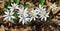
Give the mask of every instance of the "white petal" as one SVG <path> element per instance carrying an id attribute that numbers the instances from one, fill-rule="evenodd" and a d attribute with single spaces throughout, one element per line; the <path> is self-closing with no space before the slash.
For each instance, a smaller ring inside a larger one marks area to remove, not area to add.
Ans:
<path id="1" fill-rule="evenodd" d="M 31 18 L 30 20 L 31 22 L 33 18 Z"/>
<path id="2" fill-rule="evenodd" d="M 9 14 L 9 12 L 4 12 L 5 14 Z"/>
<path id="3" fill-rule="evenodd" d="M 5 17 L 7 17 L 7 15 L 2 16 Z"/>
<path id="4" fill-rule="evenodd" d="M 25 10 L 26 12 L 28 8 L 26 8 Z"/>
<path id="5" fill-rule="evenodd" d="M 13 19 L 15 19 L 15 17 L 13 16 L 10 17 Z"/>
<path id="6" fill-rule="evenodd" d="M 15 2 L 13 5 L 14 6 L 16 6 Z"/>
<path id="7" fill-rule="evenodd" d="M 34 17 L 34 22 L 36 20 Z"/>
<path id="8" fill-rule="evenodd" d="M 49 13 L 50 12 L 46 13 L 49 14 Z"/>
<path id="9" fill-rule="evenodd" d="M 20 18 L 22 16 L 17 16 Z"/>
<path id="10" fill-rule="evenodd" d="M 44 18 L 41 18 L 41 22 L 43 19 Z"/>
<path id="11" fill-rule="evenodd" d="M 8 6 L 8 8 L 13 8 L 10 6 Z"/>
<path id="12" fill-rule="evenodd" d="M 13 13 L 14 9 L 13 8 L 10 9 Z"/>
<path id="13" fill-rule="evenodd" d="M 15 9 L 19 9 L 18 4 L 15 8 Z"/>
<path id="14" fill-rule="evenodd" d="M 41 5 L 39 3 L 39 8 L 41 8 Z"/>
<path id="15" fill-rule="evenodd" d="M 8 21 L 11 21 L 11 17 L 7 18 L 10 20 Z"/>
<path id="16" fill-rule="evenodd" d="M 7 20 L 8 18 L 9 17 L 5 17 L 4 20 Z"/>
<path id="17" fill-rule="evenodd" d="M 29 18 L 24 19 L 27 21 L 28 21 L 31 19 Z"/>
<path id="18" fill-rule="evenodd" d="M 48 15 L 47 17 L 49 17 Z"/>
<path id="19" fill-rule="evenodd" d="M 8 15 L 9 14 L 9 10 L 7 10 Z"/>
<path id="20" fill-rule="evenodd" d="M 16 8 L 17 4 L 16 3 L 13 4 Z"/>
<path id="21" fill-rule="evenodd" d="M 10 22 L 14 23 L 14 21 L 12 19 Z"/>
<path id="22" fill-rule="evenodd" d="M 22 18 L 22 16 L 20 15 L 17 17 Z"/>
<path id="23" fill-rule="evenodd" d="M 22 20 L 22 18 L 18 20 L 20 21 L 19 22 L 23 21 Z"/>
<path id="24" fill-rule="evenodd" d="M 38 18 L 38 16 L 35 17 Z"/>
<path id="25" fill-rule="evenodd" d="M 24 19 L 22 22 L 23 26 L 25 22 L 24 23 Z"/>
<path id="26" fill-rule="evenodd" d="M 45 11 L 46 9 L 47 8 L 42 9 Z"/>
<path id="27" fill-rule="evenodd" d="M 10 15 L 13 15 L 14 13 L 15 12 L 10 12 Z"/>
<path id="28" fill-rule="evenodd" d="M 12 2 L 11 5 L 13 5 Z"/>
<path id="29" fill-rule="evenodd" d="M 47 17 L 49 17 L 49 11 L 47 14 Z"/>
<path id="30" fill-rule="evenodd" d="M 45 16 L 45 22 L 47 18 Z"/>

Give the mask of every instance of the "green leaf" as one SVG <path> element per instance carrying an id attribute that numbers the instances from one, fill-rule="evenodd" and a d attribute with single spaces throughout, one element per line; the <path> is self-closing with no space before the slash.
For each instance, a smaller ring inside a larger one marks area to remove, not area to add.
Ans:
<path id="1" fill-rule="evenodd" d="M 26 9 L 26 7 L 29 8 L 31 6 L 25 2 L 22 4 Z"/>
<path id="2" fill-rule="evenodd" d="M 15 17 L 14 21 L 15 23 L 18 19 L 18 15 L 16 11 L 13 15 Z"/>
<path id="3" fill-rule="evenodd" d="M 50 22 L 52 18 L 53 20 L 54 15 L 53 17 L 53 13 L 51 9 L 48 19 Z"/>
<path id="4" fill-rule="evenodd" d="M 48 19 L 50 22 L 52 18 L 51 14 L 48 18 Z"/>
<path id="5" fill-rule="evenodd" d="M 39 0 L 39 4 L 43 5 L 45 1 L 46 0 Z"/>
<path id="6" fill-rule="evenodd" d="M 16 12 L 12 15 L 16 17 L 17 20 L 18 16 L 17 12 Z"/>
<path id="7" fill-rule="evenodd" d="M 11 5 L 11 0 L 8 0 L 5 4 L 5 8 L 6 8 Z"/>
<path id="8" fill-rule="evenodd" d="M 13 1 L 17 4 L 19 4 L 19 1 L 21 0 L 15 0 Z"/>
<path id="9" fill-rule="evenodd" d="M 32 23 L 29 21 L 27 21 L 27 23 L 24 24 L 29 25 Z"/>
<path id="10" fill-rule="evenodd" d="M 27 5 L 25 6 L 29 8 L 31 6 L 29 4 L 25 4 Z"/>

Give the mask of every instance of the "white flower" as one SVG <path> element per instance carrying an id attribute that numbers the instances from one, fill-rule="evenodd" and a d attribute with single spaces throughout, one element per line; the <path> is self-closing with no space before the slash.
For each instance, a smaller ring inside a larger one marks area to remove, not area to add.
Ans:
<path id="1" fill-rule="evenodd" d="M 12 20 L 16 18 L 13 16 L 14 12 L 12 11 L 6 10 L 8 11 L 4 12 L 6 14 L 2 17 L 4 17 L 4 20 L 8 21 L 13 22 Z"/>
<path id="2" fill-rule="evenodd" d="M 24 9 L 24 7 L 23 7 L 19 9 L 18 14 L 21 16 L 27 17 L 28 16 L 27 12 L 28 13 L 27 9 L 29 8 Z"/>
<path id="3" fill-rule="evenodd" d="M 12 4 L 11 2 L 11 6 L 8 6 L 8 8 L 12 9 L 10 10 L 19 9 L 18 5 L 14 3 Z"/>
<path id="4" fill-rule="evenodd" d="M 38 15 L 38 10 L 36 8 L 35 11 L 32 7 L 32 9 L 29 13 L 30 15 L 29 16 L 31 17 L 30 20 L 31 22 L 33 18 L 35 21 L 37 17 L 38 19 L 37 13 Z"/>
<path id="5" fill-rule="evenodd" d="M 38 15 L 40 15 L 40 13 L 44 13 L 46 10 L 46 8 L 42 8 L 44 7 L 39 4 L 39 7 L 35 8 L 38 10 Z"/>
<path id="6" fill-rule="evenodd" d="M 51 10 L 52 8 L 52 11 L 57 9 L 57 5 L 55 3 L 51 5 L 50 8 Z"/>
<path id="7" fill-rule="evenodd" d="M 19 21 L 20 23 L 21 21 L 23 25 L 28 22 L 29 22 L 30 18 L 24 17 L 24 16 L 20 18 Z M 20 17 L 19 15 L 18 17 Z"/>
<path id="8" fill-rule="evenodd" d="M 48 14 L 45 10 L 45 12 L 40 13 L 40 17 L 42 21 L 44 18 L 45 22 L 48 16 L 49 18 L 49 11 Z"/>
<path id="9" fill-rule="evenodd" d="M 18 17 L 20 18 L 19 22 L 22 22 L 23 26 L 25 22 L 26 24 L 28 20 L 29 22 L 29 20 L 27 12 L 28 13 L 27 9 L 29 8 L 24 9 L 24 7 L 23 7 L 21 8 L 20 8 L 18 12 L 19 16 Z"/>
<path id="10" fill-rule="evenodd" d="M 39 7 L 37 7 L 38 11 L 41 12 L 43 11 L 43 5 L 42 7 L 39 3 Z"/>
<path id="11" fill-rule="evenodd" d="M 38 15 L 42 14 L 40 13 L 45 13 L 46 12 L 46 8 L 43 8 L 42 11 L 40 11 Z"/>

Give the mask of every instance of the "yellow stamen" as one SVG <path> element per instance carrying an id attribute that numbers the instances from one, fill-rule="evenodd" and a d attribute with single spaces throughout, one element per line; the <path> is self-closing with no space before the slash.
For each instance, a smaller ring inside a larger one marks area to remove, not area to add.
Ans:
<path id="1" fill-rule="evenodd" d="M 24 10 L 23 9 L 22 14 L 24 14 Z"/>
<path id="2" fill-rule="evenodd" d="M 46 12 L 45 14 L 42 15 L 46 16 Z"/>
<path id="3" fill-rule="evenodd" d="M 32 15 L 34 15 L 34 12 L 32 12 Z"/>
<path id="4" fill-rule="evenodd" d="M 9 13 L 8 16 L 11 16 Z"/>

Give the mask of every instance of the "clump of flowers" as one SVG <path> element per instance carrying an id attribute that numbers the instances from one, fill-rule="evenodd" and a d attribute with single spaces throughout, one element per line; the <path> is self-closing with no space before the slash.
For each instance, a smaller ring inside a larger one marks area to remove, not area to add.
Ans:
<path id="1" fill-rule="evenodd" d="M 50 13 L 46 11 L 48 9 L 44 8 L 40 3 L 39 6 L 40 7 L 32 8 L 33 9 L 29 12 L 28 8 L 29 9 L 28 7 L 24 7 L 23 5 L 23 7 L 19 7 L 19 5 L 15 3 L 12 4 L 11 2 L 11 6 L 8 6 L 9 10 L 8 10 L 4 12 L 6 14 L 2 17 L 4 17 L 4 20 L 9 21 L 13 21 L 13 23 L 15 18 L 17 18 L 12 14 L 16 13 L 14 11 L 15 9 L 19 9 L 17 11 L 18 16 L 17 16 L 19 19 L 19 24 L 21 21 L 23 25 L 28 22 L 31 22 L 32 20 L 36 21 L 36 18 L 40 18 L 41 21 L 47 21 L 48 19 L 46 18 L 48 18 Z M 51 10 L 52 8 L 52 11 L 56 9 L 57 8 L 55 4 L 55 3 L 51 5 L 50 8 Z"/>

